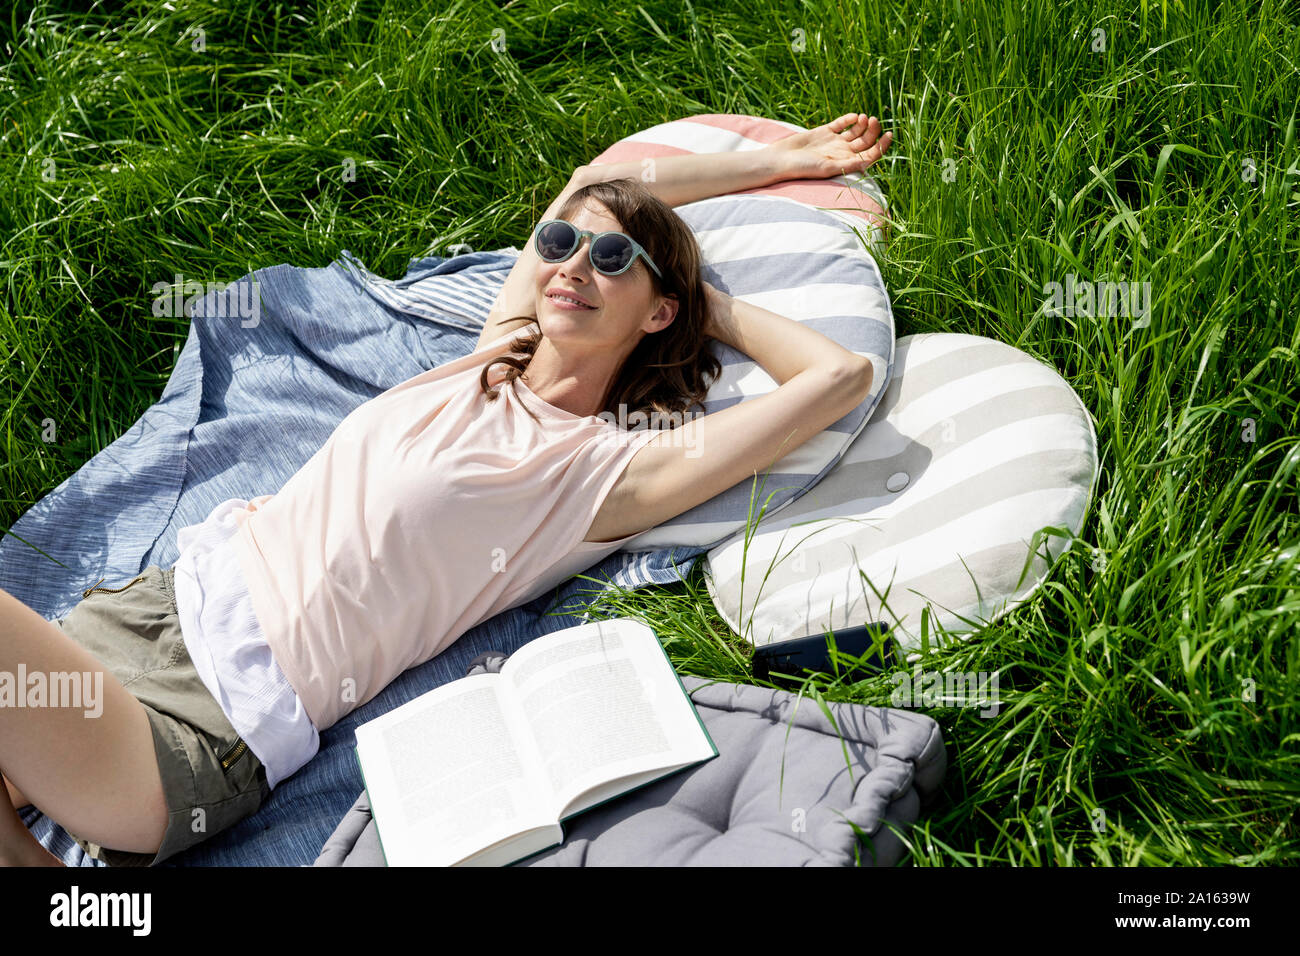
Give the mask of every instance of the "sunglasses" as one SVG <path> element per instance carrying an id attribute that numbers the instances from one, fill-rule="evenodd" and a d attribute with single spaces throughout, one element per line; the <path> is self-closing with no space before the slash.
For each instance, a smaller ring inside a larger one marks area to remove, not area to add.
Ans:
<path id="1" fill-rule="evenodd" d="M 662 280 L 662 274 L 643 247 L 628 236 L 620 232 L 595 233 L 577 228 L 566 220 L 556 219 L 541 222 L 535 230 L 535 245 L 537 253 L 544 261 L 553 263 L 566 261 L 586 237 L 591 239 L 588 249 L 590 263 L 597 271 L 607 276 L 617 276 L 627 271 L 638 256 L 644 257 L 647 263 Z"/>

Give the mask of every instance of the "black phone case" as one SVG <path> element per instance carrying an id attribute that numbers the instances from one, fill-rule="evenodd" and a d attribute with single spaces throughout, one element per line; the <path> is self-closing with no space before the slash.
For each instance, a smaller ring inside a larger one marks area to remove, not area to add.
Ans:
<path id="1" fill-rule="evenodd" d="M 800 672 L 805 670 L 834 674 L 837 667 L 831 662 L 830 639 L 823 633 L 765 645 L 755 649 L 752 660 L 754 678 L 774 683 L 801 684 Z M 895 654 L 892 641 L 887 637 L 891 629 L 883 622 L 873 622 L 832 633 L 838 655 L 862 659 L 859 664 L 847 666 L 840 664 L 841 677 L 861 680 L 894 667 Z"/>

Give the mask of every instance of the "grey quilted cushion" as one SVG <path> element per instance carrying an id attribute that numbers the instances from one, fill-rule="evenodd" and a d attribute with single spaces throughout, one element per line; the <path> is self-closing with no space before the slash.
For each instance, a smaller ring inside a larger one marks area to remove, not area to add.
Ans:
<path id="1" fill-rule="evenodd" d="M 720 754 L 716 758 L 577 816 L 565 823 L 565 843 L 515 864 L 531 866 L 808 866 L 894 865 L 906 854 L 892 827 L 904 829 L 918 818 L 922 802 L 939 788 L 946 766 L 946 754 L 938 725 L 932 718 L 915 712 L 853 704 L 830 704 L 839 734 L 814 701 L 781 691 L 683 676 L 682 680 Z M 364 791 L 322 849 L 317 866 L 383 866 L 384 862 Z M 866 836 L 861 842 L 855 837 L 854 825 Z"/>

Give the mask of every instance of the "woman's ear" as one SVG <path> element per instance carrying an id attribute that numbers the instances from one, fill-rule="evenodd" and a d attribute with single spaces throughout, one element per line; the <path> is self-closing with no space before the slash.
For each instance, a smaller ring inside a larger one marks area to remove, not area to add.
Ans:
<path id="1" fill-rule="evenodd" d="M 678 311 L 680 304 L 676 295 L 668 294 L 662 301 L 656 312 L 652 317 L 652 322 L 656 323 L 658 327 L 649 331 L 659 331 L 671 325 Z"/>

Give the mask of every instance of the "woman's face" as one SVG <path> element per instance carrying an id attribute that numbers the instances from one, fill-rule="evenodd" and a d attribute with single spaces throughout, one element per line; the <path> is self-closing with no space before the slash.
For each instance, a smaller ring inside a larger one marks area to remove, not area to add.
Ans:
<path id="1" fill-rule="evenodd" d="M 647 332 L 657 331 L 669 323 L 663 321 L 665 308 L 669 321 L 676 310 L 676 302 L 657 295 L 653 288 L 649 268 L 643 257 L 637 256 L 631 268 L 617 276 L 606 276 L 593 267 L 589 258 L 590 238 L 585 236 L 569 259 L 558 263 L 540 262 L 538 269 L 538 322 L 544 335 L 553 340 L 581 340 L 590 344 L 617 347 L 636 335 L 638 328 Z M 624 231 L 622 226 L 601 204 L 591 200 L 578 211 L 567 216 L 567 220 L 579 229 L 593 232 Z M 583 301 L 594 308 L 574 308 L 553 298 L 557 290 Z"/>

